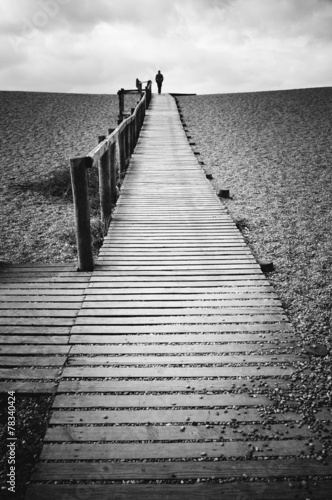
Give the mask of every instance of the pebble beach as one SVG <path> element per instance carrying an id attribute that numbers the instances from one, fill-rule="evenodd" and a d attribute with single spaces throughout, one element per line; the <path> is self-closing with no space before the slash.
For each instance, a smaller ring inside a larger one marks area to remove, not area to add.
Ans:
<path id="1" fill-rule="evenodd" d="M 222 201 L 257 259 L 272 261 L 275 270 L 266 274 L 280 298 L 296 333 L 296 348 L 306 355 L 297 375 L 295 391 L 291 383 L 275 393 L 268 387 L 264 389 L 273 400 L 275 412 L 283 412 L 289 403 L 296 399 L 299 426 L 308 425 L 320 437 L 321 423 L 314 416 L 323 408 L 331 408 L 332 380 L 331 373 L 332 291 L 332 87 L 286 91 L 188 96 L 177 97 L 197 157 L 206 173 L 212 175 L 211 183 L 216 192 L 228 188 L 231 197 Z M 0 101 L 3 117 L 1 124 L 1 210 L 0 219 L 1 245 L 0 262 L 70 262 L 76 260 L 76 253 L 69 171 L 69 159 L 76 156 L 84 156 L 97 144 L 97 135 L 106 134 L 108 128 L 117 126 L 118 96 L 105 95 L 54 94 L 23 92 L 0 92 Z M 21 396 L 18 402 L 18 412 L 22 475 L 22 491 L 40 451 L 44 431 L 53 398 Z M 332 441 L 329 435 L 324 436 L 324 451 L 318 458 L 323 461 L 332 452 Z M 92 222 L 97 225 L 98 211 L 94 209 Z"/>

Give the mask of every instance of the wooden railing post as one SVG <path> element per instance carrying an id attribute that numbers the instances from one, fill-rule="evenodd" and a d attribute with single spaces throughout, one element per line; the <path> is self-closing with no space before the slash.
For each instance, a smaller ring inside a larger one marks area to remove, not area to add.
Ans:
<path id="1" fill-rule="evenodd" d="M 89 157 L 85 157 L 81 158 L 75 158 L 70 160 L 70 167 L 72 186 L 76 232 L 77 247 L 78 255 L 78 269 L 81 271 L 93 271 L 93 259 L 91 241 L 90 216 L 90 209 L 88 189 L 88 183 L 87 168 L 92 168 L 92 159 Z"/>
<path id="2" fill-rule="evenodd" d="M 119 161 L 119 176 L 121 180 L 122 175 L 125 171 L 126 166 L 125 147 L 125 134 L 123 129 L 118 135 L 118 141 Z"/>
<path id="3" fill-rule="evenodd" d="M 111 215 L 112 208 L 111 193 L 111 177 L 109 157 L 109 151 L 108 149 L 100 159 L 98 163 L 99 183 L 100 204 L 101 210 L 101 221 L 105 230 L 108 221 Z M 107 137 L 103 135 L 98 137 L 98 141 L 99 143 L 103 142 Z"/>
<path id="4" fill-rule="evenodd" d="M 111 202 L 113 204 L 115 204 L 117 199 L 117 192 L 116 188 L 117 184 L 116 158 L 116 143 L 114 143 L 110 145 L 108 158 L 109 163 L 110 177 Z M 109 127 L 108 132 L 109 135 L 113 133 L 115 129 Z"/>
<path id="5" fill-rule="evenodd" d="M 125 142 L 126 160 L 126 167 L 127 165 L 127 161 L 130 156 L 131 152 L 130 151 L 131 133 L 131 131 L 130 124 L 126 123 L 125 130 Z"/>
<path id="6" fill-rule="evenodd" d="M 135 148 L 138 137 L 137 129 L 136 124 L 136 117 L 134 117 L 131 123 L 131 154 L 132 154 Z M 135 111 L 135 108 L 131 108 L 131 115 L 134 115 Z"/>
<path id="7" fill-rule="evenodd" d="M 123 121 L 124 105 L 124 90 L 123 88 L 118 91 L 119 101 L 119 107 L 118 124 L 119 124 Z"/>

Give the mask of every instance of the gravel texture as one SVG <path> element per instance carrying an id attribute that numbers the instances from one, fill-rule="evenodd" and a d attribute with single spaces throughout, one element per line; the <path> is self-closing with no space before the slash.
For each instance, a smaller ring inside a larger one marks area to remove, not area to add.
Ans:
<path id="1" fill-rule="evenodd" d="M 52 396 L 30 396 L 16 395 L 15 408 L 16 426 L 16 451 L 15 455 L 16 463 L 16 486 L 15 493 L 7 491 L 8 455 L 6 451 L 7 437 L 7 425 L 8 421 L 7 406 L 7 395 L 0 395 L 0 447 L 1 451 L 0 462 L 0 498 L 5 499 L 5 498 L 19 500 L 24 499 L 25 486 L 30 477 L 32 469 L 40 454 L 42 447 L 43 438 L 47 427 L 51 412 Z"/>
<path id="2" fill-rule="evenodd" d="M 1 238 L 0 261 L 11 262 L 62 262 L 76 260 L 76 250 L 69 164 L 70 158 L 85 156 L 98 144 L 97 135 L 107 135 L 107 129 L 117 127 L 118 99 L 117 95 L 100 95 L 21 92 L 0 92 L 0 104 L 1 114 L 0 129 L 1 187 L 0 230 Z M 92 215 L 92 230 L 95 241 L 95 253 L 100 245 L 101 229 L 99 222 L 98 181 L 95 170 L 90 176 Z M 128 110 L 135 105 L 138 96 L 126 96 L 125 109 Z"/>
<path id="3" fill-rule="evenodd" d="M 332 321 L 332 130 L 332 88 L 185 97 L 177 98 L 196 149 L 201 153 L 199 159 L 205 163 L 204 169 L 213 175 L 212 183 L 217 192 L 225 187 L 230 189 L 231 197 L 225 203 L 231 215 L 238 225 L 256 257 L 273 261 L 275 270 L 267 275 L 282 301 L 299 335 L 310 348 L 317 351 L 322 346 L 312 347 L 319 343 L 330 349 Z"/>

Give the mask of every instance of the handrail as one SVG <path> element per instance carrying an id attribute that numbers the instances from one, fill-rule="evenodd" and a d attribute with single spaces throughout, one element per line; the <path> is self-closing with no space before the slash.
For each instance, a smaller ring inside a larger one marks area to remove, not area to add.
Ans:
<path id="1" fill-rule="evenodd" d="M 93 271 L 93 260 L 90 221 L 90 206 L 88 190 L 88 181 L 87 168 L 98 167 L 101 216 L 102 223 L 106 228 L 109 224 L 112 208 L 116 202 L 117 194 L 117 182 L 122 179 L 127 167 L 127 163 L 136 145 L 145 116 L 146 110 L 149 106 L 151 98 L 151 81 L 149 81 L 142 97 L 136 107 L 131 110 L 131 115 L 123 120 L 115 129 L 109 129 L 108 137 L 100 136 L 98 145 L 90 151 L 86 157 L 74 158 L 70 160 L 70 168 L 72 185 L 78 260 L 78 271 Z"/>

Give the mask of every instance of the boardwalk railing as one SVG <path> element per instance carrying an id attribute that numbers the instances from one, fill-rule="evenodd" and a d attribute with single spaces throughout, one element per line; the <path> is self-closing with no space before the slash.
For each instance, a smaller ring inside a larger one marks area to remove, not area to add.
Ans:
<path id="1" fill-rule="evenodd" d="M 70 167 L 72 186 L 78 257 L 78 270 L 83 271 L 93 271 L 93 261 L 90 220 L 90 207 L 87 168 L 98 167 L 101 216 L 102 225 L 106 227 L 110 220 L 112 208 L 116 202 L 117 192 L 116 188 L 118 181 L 122 179 L 126 170 L 127 163 L 136 145 L 146 112 L 151 99 L 151 82 L 149 81 L 136 108 L 132 108 L 128 117 L 123 119 L 116 129 L 108 129 L 109 136 L 98 136 L 99 143 L 86 157 L 74 158 L 70 160 Z"/>

